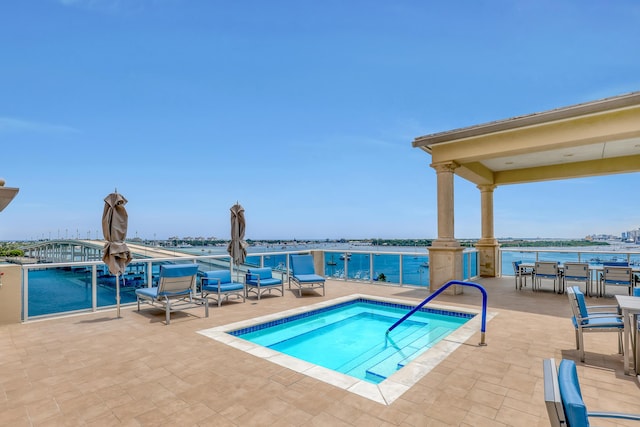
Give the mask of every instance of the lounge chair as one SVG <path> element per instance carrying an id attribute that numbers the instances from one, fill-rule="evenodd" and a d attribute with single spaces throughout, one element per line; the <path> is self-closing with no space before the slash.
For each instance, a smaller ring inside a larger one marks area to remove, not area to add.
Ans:
<path id="1" fill-rule="evenodd" d="M 325 278 L 315 273 L 312 255 L 290 255 L 292 273 L 289 277 L 289 289 L 292 283 L 299 288 L 299 296 L 302 296 L 303 289 L 307 289 L 322 288 L 322 295 L 325 296 Z"/>
<path id="2" fill-rule="evenodd" d="M 583 334 L 587 332 L 618 332 L 618 351 L 622 354 L 622 335 L 624 328 L 624 324 L 622 316 L 618 313 L 617 306 L 612 305 L 594 306 L 587 307 L 584 295 L 577 286 L 567 288 L 567 293 L 570 303 L 573 315 L 572 320 L 575 330 L 576 346 L 580 353 L 580 359 L 583 363 L 585 360 L 584 341 Z"/>
<path id="3" fill-rule="evenodd" d="M 216 300 L 219 307 L 220 307 L 223 299 L 229 300 L 229 296 L 235 295 L 238 298 L 242 298 L 243 302 L 246 300 L 246 293 L 244 284 L 232 281 L 231 276 L 231 272 L 228 270 L 206 271 L 201 279 L 201 298 L 210 298 Z"/>
<path id="4" fill-rule="evenodd" d="M 640 415 L 611 412 L 588 412 L 582 396 L 575 361 L 562 359 L 558 369 L 553 358 L 543 359 L 544 398 L 551 427 L 589 427 L 589 418 L 601 418 L 620 419 L 640 421 Z"/>
<path id="5" fill-rule="evenodd" d="M 136 289 L 135 293 L 137 298 L 138 310 L 140 312 L 140 303 L 146 303 L 164 309 L 166 314 L 166 325 L 170 324 L 170 313 L 172 312 L 204 305 L 206 317 L 208 317 L 208 305 L 206 301 L 195 297 L 195 281 L 198 268 L 198 264 L 178 264 L 176 265 L 161 265 L 158 286 Z"/>
<path id="6" fill-rule="evenodd" d="M 270 295 L 272 291 L 277 291 L 284 295 L 284 284 L 282 279 L 273 278 L 273 270 L 269 267 L 264 267 L 262 268 L 252 268 L 248 270 L 245 277 L 246 295 L 248 297 L 250 293 L 255 293 L 259 301 L 261 296 L 261 295 L 268 292 Z"/>

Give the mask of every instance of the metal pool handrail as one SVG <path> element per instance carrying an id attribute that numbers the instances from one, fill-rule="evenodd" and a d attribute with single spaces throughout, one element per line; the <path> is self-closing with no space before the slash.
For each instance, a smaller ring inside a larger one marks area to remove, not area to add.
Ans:
<path id="1" fill-rule="evenodd" d="M 486 325 L 487 297 L 487 292 L 482 286 L 476 283 L 452 280 L 448 282 L 441 287 L 428 297 L 426 299 L 396 322 L 386 331 L 386 335 L 409 317 L 452 285 L 470 286 L 479 289 L 483 296 L 482 309 L 481 338 L 479 345 L 484 346 L 486 345 L 485 339 Z"/>

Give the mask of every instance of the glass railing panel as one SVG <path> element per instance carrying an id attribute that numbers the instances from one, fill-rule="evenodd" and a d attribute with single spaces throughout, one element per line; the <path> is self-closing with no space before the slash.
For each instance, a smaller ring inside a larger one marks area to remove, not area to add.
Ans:
<path id="1" fill-rule="evenodd" d="M 330 278 L 339 279 L 345 279 L 347 273 L 350 269 L 351 258 L 352 254 L 348 252 L 339 252 L 325 251 L 324 255 L 325 259 L 325 276 Z"/>
<path id="2" fill-rule="evenodd" d="M 244 263 L 247 267 L 251 267 L 258 268 L 261 266 L 262 258 L 264 257 L 257 255 L 248 255 L 245 260 L 245 263 Z"/>
<path id="3" fill-rule="evenodd" d="M 478 252 L 475 250 L 468 250 L 463 253 L 463 280 L 469 279 L 478 275 Z"/>
<path id="4" fill-rule="evenodd" d="M 513 267 L 513 262 L 517 261 L 525 263 L 535 263 L 536 259 L 536 252 L 532 251 L 521 251 L 501 250 L 501 256 L 502 260 L 501 273 L 503 275 L 515 275 Z"/>
<path id="5" fill-rule="evenodd" d="M 402 262 L 403 267 L 402 274 L 402 285 L 408 285 L 429 287 L 429 257 L 426 255 L 402 255 Z"/>
<path id="6" fill-rule="evenodd" d="M 559 264 L 563 264 L 566 262 L 578 262 L 579 257 L 577 252 L 564 252 L 554 251 L 550 252 L 540 251 L 538 253 L 538 261 L 545 261 L 558 262 Z"/>
<path id="7" fill-rule="evenodd" d="M 270 267 L 275 270 L 280 271 L 286 271 L 287 267 L 287 262 L 286 264 L 288 254 L 282 253 L 284 254 L 270 254 L 264 256 L 264 267 Z"/>
<path id="8" fill-rule="evenodd" d="M 537 260 L 546 261 L 557 261 L 562 264 L 569 262 L 585 262 L 589 264 L 593 267 L 602 267 L 603 263 L 616 262 L 628 263 L 633 266 L 635 265 L 640 266 L 640 253 L 635 252 L 605 251 L 576 251 L 540 250 L 522 251 L 501 249 L 501 258 L 502 262 L 501 269 L 502 275 L 514 275 L 512 261 L 522 261 L 528 263 L 533 263 Z"/>
<path id="9" fill-rule="evenodd" d="M 370 264 L 371 254 L 367 253 L 354 253 L 352 254 L 347 254 L 348 261 L 348 265 L 347 276 L 349 280 L 358 280 L 369 281 L 371 277 L 370 268 Z"/>
<path id="10" fill-rule="evenodd" d="M 57 267 L 59 268 L 35 269 L 28 271 L 28 316 L 38 316 L 82 310 L 92 309 L 92 278 L 91 267 Z M 101 289 L 98 296 L 108 297 L 112 293 L 107 289 Z M 115 290 L 113 296 L 113 304 L 115 304 Z"/>
<path id="11" fill-rule="evenodd" d="M 376 253 L 373 260 L 373 271 L 372 280 L 376 282 L 400 283 L 400 254 Z"/>
<path id="12" fill-rule="evenodd" d="M 463 280 L 465 280 L 469 278 L 469 264 L 470 260 L 468 254 L 464 253 L 463 253 L 462 257 L 463 265 L 462 272 L 463 270 Z"/>
<path id="13" fill-rule="evenodd" d="M 601 266 L 605 263 L 612 262 L 628 262 L 628 258 L 627 254 L 616 253 L 594 252 L 587 253 L 582 254 L 584 258 L 583 262 L 587 262 L 594 266 Z"/>

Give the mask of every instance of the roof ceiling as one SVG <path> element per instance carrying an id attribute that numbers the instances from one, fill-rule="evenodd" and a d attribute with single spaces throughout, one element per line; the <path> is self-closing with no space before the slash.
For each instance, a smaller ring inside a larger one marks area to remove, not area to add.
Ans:
<path id="1" fill-rule="evenodd" d="M 455 173 L 477 184 L 490 184 L 499 185 L 640 171 L 640 91 L 629 94 L 519 117 L 418 137 L 413 142 L 413 146 L 431 154 L 433 163 L 452 163 L 456 165 Z"/>

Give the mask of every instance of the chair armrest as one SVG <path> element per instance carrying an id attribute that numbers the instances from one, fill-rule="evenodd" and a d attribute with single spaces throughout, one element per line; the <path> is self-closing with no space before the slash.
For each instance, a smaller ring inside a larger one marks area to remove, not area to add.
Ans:
<path id="1" fill-rule="evenodd" d="M 612 412 L 588 412 L 587 415 L 589 417 L 606 418 L 631 420 L 640 421 L 640 415 L 635 414 L 631 414 Z"/>
<path id="2" fill-rule="evenodd" d="M 619 314 L 607 313 L 596 313 L 580 319 L 585 320 L 603 318 L 612 318 L 623 319 L 623 316 Z"/>
<path id="3" fill-rule="evenodd" d="M 608 312 L 614 313 L 614 312 L 619 314 L 619 307 L 615 305 L 597 305 L 593 306 L 587 306 L 587 310 L 589 311 L 594 310 L 611 310 Z"/>

